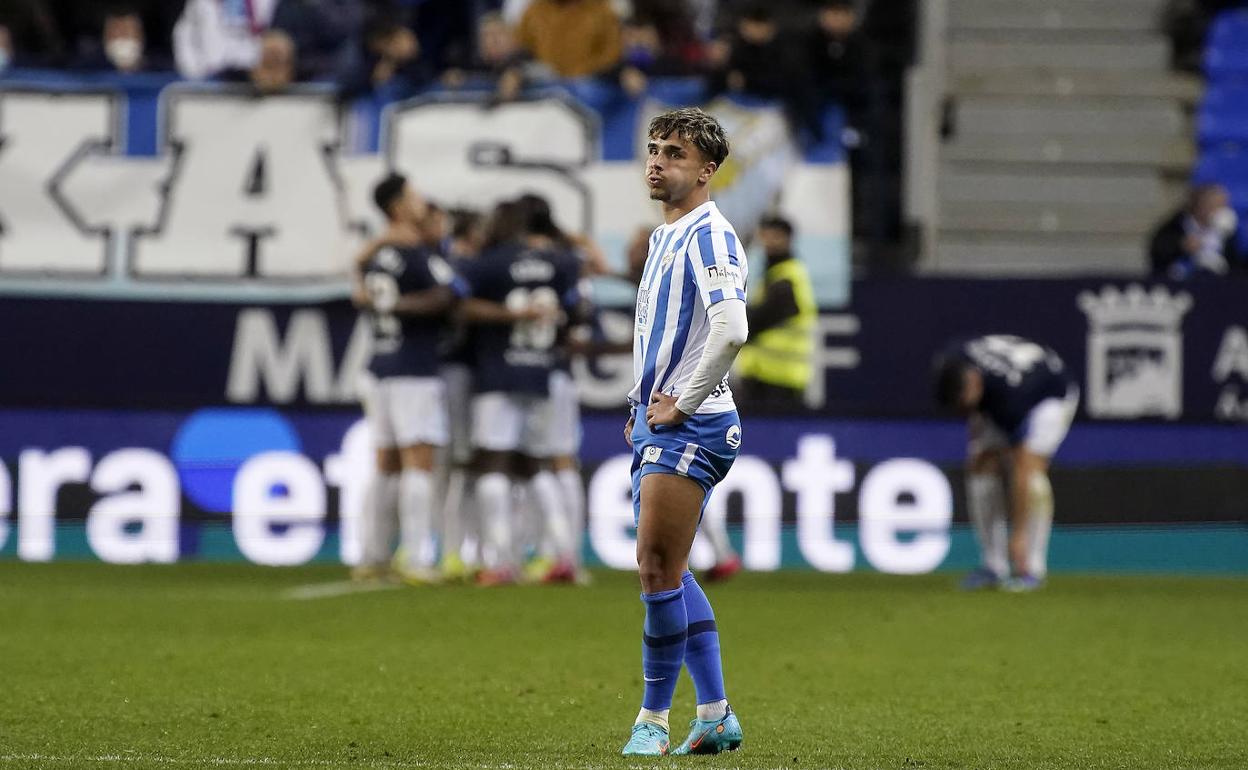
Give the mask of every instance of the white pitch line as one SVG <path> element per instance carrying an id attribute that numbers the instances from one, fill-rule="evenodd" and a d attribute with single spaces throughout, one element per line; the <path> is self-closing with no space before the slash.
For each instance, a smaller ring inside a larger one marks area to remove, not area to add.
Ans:
<path id="1" fill-rule="evenodd" d="M 283 598 L 294 600 L 309 600 L 334 597 L 355 594 L 400 589 L 400 584 L 390 583 L 363 583 L 351 581 L 337 581 L 326 583 L 308 584 L 289 589 L 282 594 Z"/>

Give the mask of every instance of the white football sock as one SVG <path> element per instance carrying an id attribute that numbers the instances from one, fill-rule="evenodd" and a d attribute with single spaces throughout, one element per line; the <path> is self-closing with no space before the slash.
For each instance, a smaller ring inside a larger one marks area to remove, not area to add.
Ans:
<path id="1" fill-rule="evenodd" d="M 639 713 L 634 724 L 639 724 L 646 722 L 659 726 L 665 731 L 669 731 L 669 717 L 670 709 L 653 710 L 642 708 Z"/>
<path id="2" fill-rule="evenodd" d="M 713 550 L 716 564 L 720 564 L 737 557 L 732 545 L 727 531 L 726 515 L 722 517 L 705 517 L 702 523 L 701 530 L 706 536 Z"/>
<path id="3" fill-rule="evenodd" d="M 384 474 L 375 471 L 367 488 L 359 526 L 361 545 L 360 565 L 372 567 L 385 566 L 390 560 L 398 513 L 399 487 L 399 476 L 395 474 Z"/>
<path id="4" fill-rule="evenodd" d="M 554 474 L 548 470 L 542 470 L 535 474 L 529 481 L 531 497 L 543 518 L 545 534 L 549 537 L 555 556 L 560 559 L 568 558 L 572 547 L 572 541 L 567 515 L 564 507 L 562 491 Z"/>
<path id="5" fill-rule="evenodd" d="M 1046 474 L 1033 473 L 1030 481 L 1028 521 L 1027 520 L 1028 558 L 1027 571 L 1032 576 L 1043 580 L 1047 573 L 1047 552 L 1053 520 L 1053 498 L 1051 484 Z"/>
<path id="6" fill-rule="evenodd" d="M 563 494 L 564 510 L 568 517 L 572 543 L 571 557 L 574 565 L 580 568 L 582 561 L 582 554 L 584 546 L 585 521 L 585 491 L 580 471 L 574 468 L 567 468 L 557 472 L 556 476 Z"/>
<path id="7" fill-rule="evenodd" d="M 510 566 L 514 563 L 511 538 L 511 482 L 504 473 L 492 472 L 481 475 L 478 479 L 476 486 L 476 495 L 481 516 L 483 536 L 489 547 L 485 557 L 485 562 L 488 567 L 496 569 Z"/>
<path id="8" fill-rule="evenodd" d="M 465 470 L 455 467 L 450 472 L 447 480 L 441 512 L 441 550 L 444 559 L 452 555 L 459 557 L 463 546 L 464 536 L 464 501 L 467 481 Z"/>
<path id="9" fill-rule="evenodd" d="M 1008 542 L 1006 501 L 1003 481 L 999 473 L 984 474 L 969 474 L 967 478 L 968 505 L 970 518 L 975 527 L 980 548 L 982 565 L 1000 577 L 1009 576 Z"/>
<path id="10" fill-rule="evenodd" d="M 698 704 L 696 708 L 696 715 L 698 720 L 703 721 L 717 721 L 724 718 L 727 714 L 728 702 L 726 698 L 706 704 Z"/>
<path id="11" fill-rule="evenodd" d="M 431 472 L 414 469 L 405 469 L 400 476 L 400 527 L 406 568 L 413 569 L 428 567 L 431 551 L 433 479 Z"/>

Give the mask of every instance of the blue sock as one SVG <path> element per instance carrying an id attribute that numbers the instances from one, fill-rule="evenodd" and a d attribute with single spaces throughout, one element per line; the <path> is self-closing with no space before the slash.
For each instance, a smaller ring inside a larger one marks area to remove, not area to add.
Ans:
<path id="1" fill-rule="evenodd" d="M 726 698 L 721 664 L 719 638 L 712 608 L 705 594 L 691 572 L 687 571 L 683 574 L 684 600 L 687 615 L 688 629 L 684 662 L 694 682 L 698 704 L 712 703 Z"/>
<path id="2" fill-rule="evenodd" d="M 687 623 L 683 587 L 640 596 L 646 607 L 642 653 L 644 687 L 643 708 L 651 710 L 661 710 L 670 708 L 685 654 Z"/>

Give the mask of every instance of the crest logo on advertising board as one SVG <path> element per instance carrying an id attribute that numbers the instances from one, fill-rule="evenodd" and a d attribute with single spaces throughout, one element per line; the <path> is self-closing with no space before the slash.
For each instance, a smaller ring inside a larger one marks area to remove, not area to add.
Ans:
<path id="1" fill-rule="evenodd" d="M 1172 293 L 1163 285 L 1148 289 L 1133 283 L 1124 290 L 1107 285 L 1098 293 L 1085 291 L 1078 296 L 1078 305 L 1088 318 L 1089 330 L 1087 341 L 1087 406 L 1089 414 L 1095 417 L 1122 418 L 1157 416 L 1174 419 L 1182 414 L 1183 338 L 1181 328 L 1183 317 L 1193 304 L 1187 292 Z"/>

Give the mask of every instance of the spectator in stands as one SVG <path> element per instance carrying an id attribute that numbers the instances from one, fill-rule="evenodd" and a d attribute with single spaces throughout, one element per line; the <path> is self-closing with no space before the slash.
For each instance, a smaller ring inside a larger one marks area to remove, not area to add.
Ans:
<path id="1" fill-rule="evenodd" d="M 337 78 L 344 99 L 385 88 L 393 98 L 400 98 L 410 94 L 429 81 L 430 77 L 425 63 L 420 60 L 420 47 L 416 34 L 405 24 L 402 15 L 386 10 L 377 13 L 366 23 L 361 42 L 351 47 Z"/>
<path id="2" fill-rule="evenodd" d="M 1200 275 L 1221 275 L 1232 269 L 1242 270 L 1248 266 L 1248 255 L 1241 250 L 1236 212 L 1230 206 L 1229 194 L 1225 187 L 1217 184 L 1206 184 L 1193 187 L 1187 204 L 1159 225 L 1151 238 L 1150 259 L 1153 276 L 1181 280 Z"/>
<path id="3" fill-rule="evenodd" d="M 249 71 L 260 59 L 261 35 L 271 22 L 277 0 L 188 0 L 182 15 L 173 30 L 175 59 L 178 70 L 184 77 L 191 79 L 207 79 L 229 70 Z"/>
<path id="4" fill-rule="evenodd" d="M 363 26 L 364 8 L 358 0 L 279 0 L 273 17 L 272 28 L 282 30 L 290 36 L 298 53 L 298 80 L 312 80 L 330 77 L 335 71 L 349 42 L 358 38 Z"/>
<path id="5" fill-rule="evenodd" d="M 670 74 L 686 74 L 701 66 L 704 58 L 704 47 L 698 31 L 694 8 L 689 0 L 633 0 L 633 17 L 647 22 L 655 28 L 664 58 L 678 71 Z"/>
<path id="6" fill-rule="evenodd" d="M 535 59 L 545 65 L 558 77 L 569 78 L 590 76 L 609 70 L 619 61 L 621 52 L 620 23 L 608 0 L 534 0 L 524 12 L 517 30 L 517 40 Z"/>
<path id="7" fill-rule="evenodd" d="M 142 19 L 135 7 L 128 5 L 115 5 L 106 10 L 100 31 L 98 47 L 94 47 L 79 60 L 81 66 L 86 69 L 99 70 L 111 70 L 125 74 L 138 72 L 148 68 L 146 58 L 146 38 Z"/>
<path id="8" fill-rule="evenodd" d="M 295 43 L 289 34 L 281 30 L 268 30 L 261 38 L 259 59 L 256 64 L 249 72 L 249 81 L 261 94 L 275 94 L 286 90 L 295 81 L 297 56 Z"/>
<path id="9" fill-rule="evenodd" d="M 811 53 L 811 74 L 820 90 L 821 101 L 833 100 L 845 106 L 852 113 L 860 113 L 865 100 L 865 89 L 870 79 L 871 71 L 869 40 L 860 32 L 858 14 L 854 0 L 822 0 L 817 14 Z M 857 125 L 857 121 L 851 120 L 851 124 Z"/>
<path id="10" fill-rule="evenodd" d="M 0 5 L 0 27 L 4 27 L 5 47 L 9 55 L 9 63 L 14 66 L 50 66 L 63 63 L 66 52 L 65 42 L 46 3 L 39 0 L 4 0 Z"/>
<path id="11" fill-rule="evenodd" d="M 622 40 L 623 52 L 617 75 L 618 82 L 627 94 L 634 98 L 640 97 L 648 87 L 650 78 L 656 76 L 684 74 L 686 68 L 680 59 L 667 53 L 662 44 L 658 27 L 649 19 L 635 17 L 628 20 L 622 27 Z"/>
<path id="12" fill-rule="evenodd" d="M 12 66 L 13 58 L 13 48 L 11 35 L 7 26 L 0 25 L 0 77 L 8 69 Z"/>
<path id="13" fill-rule="evenodd" d="M 812 375 L 813 334 L 818 315 L 812 283 L 804 263 L 794 256 L 792 247 L 793 229 L 791 223 L 780 217 L 768 217 L 760 223 L 758 235 L 766 257 L 766 268 L 762 300 L 751 304 L 748 311 L 750 339 L 738 354 L 737 363 L 742 398 L 753 404 L 781 408 L 797 408 L 802 405 L 805 391 Z"/>
<path id="14" fill-rule="evenodd" d="M 462 88 L 471 78 L 488 79 L 495 83 L 495 99 L 500 102 L 513 100 L 519 96 L 527 79 L 526 72 L 528 66 L 525 55 L 518 45 L 513 34 L 500 13 L 492 12 L 482 15 L 478 24 L 476 54 L 465 66 L 449 69 L 443 73 L 442 84 L 450 88 Z"/>
<path id="15" fill-rule="evenodd" d="M 731 39 L 728 59 L 714 85 L 712 90 L 728 90 L 780 102 L 793 129 L 809 128 L 818 132 L 817 114 L 811 89 L 808 62 L 802 45 L 791 33 L 783 32 L 771 6 L 765 2 L 756 2 L 748 7 L 737 22 L 735 36 Z"/>

